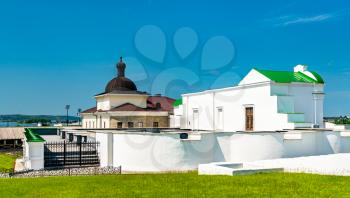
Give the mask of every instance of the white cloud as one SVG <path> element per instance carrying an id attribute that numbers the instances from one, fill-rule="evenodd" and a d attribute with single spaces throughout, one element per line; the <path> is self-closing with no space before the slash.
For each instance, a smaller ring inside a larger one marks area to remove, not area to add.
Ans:
<path id="1" fill-rule="evenodd" d="M 306 23 L 310 23 L 321 22 L 330 19 L 334 17 L 334 15 L 330 14 L 323 14 L 319 15 L 306 17 L 295 17 L 291 19 L 290 17 L 286 17 L 289 19 L 279 24 L 280 25 L 286 26 L 296 24 Z"/>
<path id="2" fill-rule="evenodd" d="M 323 22 L 331 19 L 338 18 L 345 15 L 348 15 L 350 12 L 345 10 L 340 10 L 342 11 L 338 11 L 330 13 L 326 13 L 315 15 L 304 16 L 298 15 L 284 15 L 273 18 L 267 19 L 264 20 L 265 23 L 271 23 L 276 26 L 285 26 L 301 24 L 306 24 Z"/>

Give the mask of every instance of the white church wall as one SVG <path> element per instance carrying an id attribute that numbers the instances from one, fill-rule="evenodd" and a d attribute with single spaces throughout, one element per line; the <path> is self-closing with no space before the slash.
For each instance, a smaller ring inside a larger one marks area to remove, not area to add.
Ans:
<path id="1" fill-rule="evenodd" d="M 82 127 L 85 128 L 97 128 L 97 123 L 98 125 L 96 118 L 96 116 L 91 114 L 91 115 L 86 114 L 82 116 Z"/>
<path id="2" fill-rule="evenodd" d="M 97 105 L 97 109 L 100 110 L 109 110 L 112 108 L 117 107 L 126 103 L 129 103 L 142 108 L 146 108 L 147 106 L 147 101 L 148 95 L 127 94 L 106 94 L 108 95 L 98 96 L 96 97 Z"/>
<path id="3" fill-rule="evenodd" d="M 213 90 L 183 95 L 183 123 L 180 127 L 186 129 L 205 130 L 232 131 L 245 131 L 245 107 L 253 107 L 254 111 L 254 131 L 271 131 L 287 129 L 293 129 L 296 125 L 291 123 L 314 123 L 314 102 L 312 93 L 315 90 L 323 92 L 323 85 L 318 85 L 308 84 L 301 84 L 299 83 L 287 84 L 266 83 L 257 85 L 241 86 L 229 88 Z M 322 128 L 323 124 L 323 99 L 317 100 L 317 122 Z M 219 117 L 224 120 L 219 122 L 218 118 Z M 198 111 L 198 115 L 192 113 Z M 307 127 L 312 125 L 303 124 Z M 298 115 L 292 113 L 303 113 Z M 221 112 L 219 116 L 219 107 Z M 218 125 L 224 125 L 219 128 Z"/>
<path id="4" fill-rule="evenodd" d="M 170 128 L 180 128 L 181 124 L 181 116 L 175 115 L 169 115 L 169 124 Z"/>
<path id="5" fill-rule="evenodd" d="M 111 104 L 108 98 L 109 97 L 103 96 L 99 96 L 101 97 L 96 97 L 96 104 L 97 110 L 109 110 L 111 106 Z"/>
<path id="6" fill-rule="evenodd" d="M 253 69 L 240 81 L 239 85 L 244 85 L 257 83 L 266 82 L 270 82 L 271 80 L 254 69 Z"/>
<path id="7" fill-rule="evenodd" d="M 292 97 L 293 95 L 294 103 L 294 108 L 295 112 L 300 112 L 304 113 L 305 117 L 305 122 L 310 123 L 314 123 L 314 102 L 312 93 L 315 91 L 322 92 L 323 92 L 323 85 L 317 85 L 309 84 L 299 84 L 295 83 L 290 85 L 289 86 L 289 92 Z M 322 128 L 323 126 L 323 99 L 322 99 L 318 101 L 317 102 L 317 122 Z"/>
<path id="8" fill-rule="evenodd" d="M 288 85 L 282 84 L 274 84 L 276 83 L 272 84 L 271 89 L 271 95 L 274 96 L 282 96 L 289 95 L 289 89 Z"/>
<path id="9" fill-rule="evenodd" d="M 185 119 L 186 124 L 186 128 L 193 130 L 214 130 L 213 125 L 213 97 L 212 93 L 203 93 L 201 94 L 197 94 L 186 98 L 187 105 L 186 106 L 187 110 L 186 121 Z M 193 113 L 197 111 L 199 113 Z"/>
<path id="10" fill-rule="evenodd" d="M 170 120 L 170 128 L 180 128 L 181 126 L 181 120 L 183 113 L 183 105 L 179 105 L 179 106 L 174 107 L 174 114 L 169 116 Z"/>
<path id="11" fill-rule="evenodd" d="M 199 116 L 198 117 L 199 129 L 202 130 L 234 131 L 245 131 L 245 107 L 253 107 L 254 111 L 254 131 L 271 131 L 284 129 L 284 128 L 288 122 L 288 117 L 285 115 L 277 113 L 277 104 L 278 96 L 270 96 L 270 85 L 268 82 L 267 84 L 242 88 L 236 88 L 217 90 L 209 92 L 209 91 L 200 93 L 183 95 L 183 101 L 185 101 L 183 114 L 187 125 L 184 126 L 185 129 L 194 129 L 194 119 L 193 110 L 198 109 Z M 216 127 L 219 123 L 218 119 L 219 107 L 222 111 L 223 127 Z M 220 128 L 224 128 L 221 130 L 217 130 Z"/>
<path id="12" fill-rule="evenodd" d="M 109 128 L 110 126 L 110 116 L 102 113 L 103 114 L 97 115 L 97 124 L 96 128 Z"/>
<path id="13" fill-rule="evenodd" d="M 110 119 L 109 115 L 100 115 L 86 114 L 82 116 L 82 128 L 109 128 L 110 126 Z"/>

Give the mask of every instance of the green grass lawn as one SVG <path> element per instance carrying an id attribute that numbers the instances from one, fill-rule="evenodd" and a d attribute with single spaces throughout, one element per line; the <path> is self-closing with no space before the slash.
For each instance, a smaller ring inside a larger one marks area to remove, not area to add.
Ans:
<path id="1" fill-rule="evenodd" d="M 195 173 L 180 173 L 178 174 L 122 175 L 106 176 L 56 177 L 13 179 L 0 179 L 0 197 L 8 198 L 11 197 L 350 197 L 350 177 L 325 176 L 305 174 L 293 174 L 279 173 L 259 174 L 243 176 L 199 176 Z"/>
<path id="2" fill-rule="evenodd" d="M 18 156 L 19 155 L 7 153 L 0 153 L 0 172 L 3 172 L 5 170 L 13 170 L 15 161 Z"/>

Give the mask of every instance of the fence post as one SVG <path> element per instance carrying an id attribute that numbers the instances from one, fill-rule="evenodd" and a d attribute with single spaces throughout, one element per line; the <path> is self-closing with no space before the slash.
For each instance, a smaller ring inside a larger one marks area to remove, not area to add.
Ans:
<path id="1" fill-rule="evenodd" d="M 66 142 L 64 139 L 64 155 L 63 153 L 64 157 L 64 167 L 66 164 Z"/>
<path id="2" fill-rule="evenodd" d="M 79 161 L 81 167 L 82 165 L 82 142 L 80 142 L 79 145 Z"/>

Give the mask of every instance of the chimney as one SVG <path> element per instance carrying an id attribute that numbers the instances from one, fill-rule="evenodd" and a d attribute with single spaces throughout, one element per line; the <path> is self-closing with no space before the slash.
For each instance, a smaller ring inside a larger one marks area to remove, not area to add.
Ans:
<path id="1" fill-rule="evenodd" d="M 307 65 L 302 65 L 300 64 L 294 67 L 294 72 L 306 72 L 307 70 Z"/>

